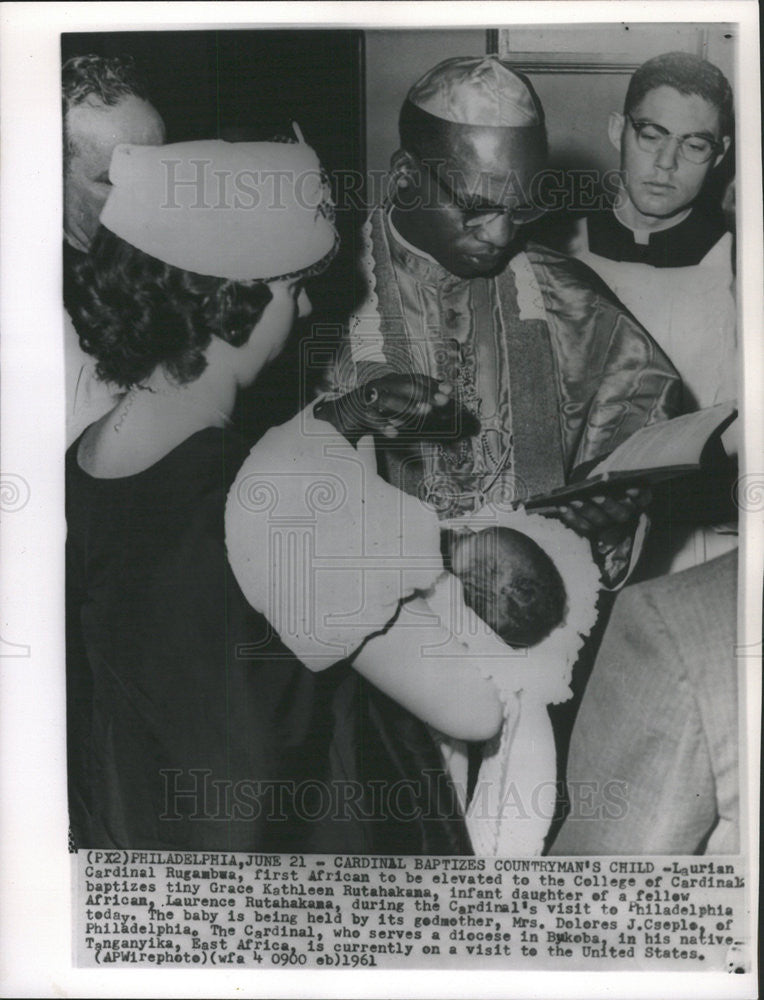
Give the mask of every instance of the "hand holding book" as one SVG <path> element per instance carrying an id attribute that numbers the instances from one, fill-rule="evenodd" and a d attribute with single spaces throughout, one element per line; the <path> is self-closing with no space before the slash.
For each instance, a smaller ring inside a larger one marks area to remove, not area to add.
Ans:
<path id="1" fill-rule="evenodd" d="M 531 497 L 525 504 L 527 509 L 543 512 L 555 510 L 579 500 L 593 500 L 607 496 L 614 498 L 627 495 L 630 489 L 644 489 L 647 485 L 705 470 L 713 466 L 715 459 L 724 455 L 720 440 L 723 432 L 737 416 L 736 404 L 731 401 L 642 428 L 592 468 L 574 471 L 569 484 L 542 496 Z"/>
<path id="2" fill-rule="evenodd" d="M 652 493 L 649 487 L 632 486 L 611 488 L 606 492 L 597 493 L 592 496 L 581 496 L 564 503 L 535 508 L 537 513 L 557 518 L 581 535 L 590 539 L 595 539 L 603 545 L 616 544 L 623 533 L 623 526 L 635 522 L 644 509 L 651 503 Z"/>
<path id="3" fill-rule="evenodd" d="M 711 470 L 724 456 L 720 438 L 736 417 L 735 403 L 726 403 L 646 427 L 637 432 L 605 458 L 575 470 L 568 485 L 557 489 L 546 495 L 531 498 L 525 505 L 527 509 L 558 519 L 591 541 L 600 549 L 618 544 L 627 526 L 636 524 L 640 515 L 651 502 L 654 493 L 650 487 L 671 479 L 684 478 Z"/>

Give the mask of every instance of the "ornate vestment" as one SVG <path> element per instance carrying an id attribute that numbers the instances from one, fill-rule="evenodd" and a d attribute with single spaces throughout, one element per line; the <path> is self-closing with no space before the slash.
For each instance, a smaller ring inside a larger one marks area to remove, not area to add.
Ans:
<path id="1" fill-rule="evenodd" d="M 399 441 L 385 444 L 381 458 L 388 480 L 434 506 L 444 518 L 479 510 L 486 502 L 513 504 L 567 483 L 575 469 L 608 453 L 641 427 L 676 415 L 680 408 L 681 380 L 663 352 L 596 275 L 581 263 L 533 243 L 512 258 L 500 276 L 465 279 L 452 275 L 435 260 L 410 246 L 393 230 L 387 211 L 377 208 L 365 227 L 364 267 L 367 284 L 367 297 L 350 324 L 351 365 L 340 366 L 340 389 L 387 372 L 420 372 L 453 384 L 458 398 L 480 418 L 481 433 L 453 444 Z M 604 563 L 611 579 L 623 571 L 626 561 L 625 546 Z"/>

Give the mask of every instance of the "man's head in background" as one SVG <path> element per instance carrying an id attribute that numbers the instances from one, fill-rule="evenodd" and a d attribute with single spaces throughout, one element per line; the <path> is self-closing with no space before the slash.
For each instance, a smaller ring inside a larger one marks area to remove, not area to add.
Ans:
<path id="1" fill-rule="evenodd" d="M 699 57 L 683 52 L 671 52 L 656 57 L 643 64 L 634 74 L 629 84 L 623 114 L 611 113 L 609 128 L 610 141 L 620 152 L 622 185 L 626 197 L 619 208 L 624 221 L 636 228 L 647 228 L 688 209 L 699 194 L 710 172 L 721 160 L 729 147 L 734 126 L 732 93 L 729 83 L 717 67 Z"/>
<path id="2" fill-rule="evenodd" d="M 494 57 L 456 57 L 439 64 L 412 86 L 400 112 L 399 126 L 401 146 L 391 161 L 393 214 L 393 225 L 408 242 L 431 256 L 454 275 L 466 278 L 492 274 L 502 269 L 511 255 L 518 226 L 538 216 L 531 203 L 535 176 L 545 167 L 547 148 L 542 106 L 527 81 Z"/>
<path id="3" fill-rule="evenodd" d="M 131 58 L 86 55 L 70 58 L 62 67 L 62 89 L 64 144 L 64 232 L 67 243 L 86 253 L 98 225 L 99 216 L 109 192 L 109 167 L 113 150 L 117 144 L 160 145 L 165 142 L 165 128 L 161 117 L 149 101 L 145 86 L 137 74 Z"/>

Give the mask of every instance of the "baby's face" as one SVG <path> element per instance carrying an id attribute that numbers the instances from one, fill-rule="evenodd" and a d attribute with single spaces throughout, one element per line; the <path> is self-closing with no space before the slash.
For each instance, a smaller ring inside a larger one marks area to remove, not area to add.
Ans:
<path id="1" fill-rule="evenodd" d="M 562 620 L 565 601 L 564 587 L 553 564 L 547 555 L 525 535 L 512 529 L 497 527 L 477 532 L 457 533 L 450 535 L 450 551 L 451 569 L 462 582 L 466 603 L 509 645 L 520 646 L 533 644 L 548 635 Z"/>

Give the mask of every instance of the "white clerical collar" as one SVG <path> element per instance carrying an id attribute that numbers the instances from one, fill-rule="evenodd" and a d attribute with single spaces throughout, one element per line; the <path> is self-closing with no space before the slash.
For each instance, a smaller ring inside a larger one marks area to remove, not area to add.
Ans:
<path id="1" fill-rule="evenodd" d="M 616 218 L 619 223 L 633 233 L 634 240 L 637 245 L 649 245 L 650 235 L 659 232 L 672 228 L 678 225 L 688 217 L 692 210 L 692 205 L 684 211 L 678 214 L 662 220 L 649 228 L 637 228 L 623 217 L 622 211 L 617 204 L 613 210 Z"/>
<path id="2" fill-rule="evenodd" d="M 387 212 L 387 219 L 391 234 L 398 244 L 414 255 L 423 259 L 441 268 L 443 267 L 429 254 L 412 244 L 403 237 L 394 225 L 392 218 L 392 214 L 394 206 L 391 205 Z"/>

